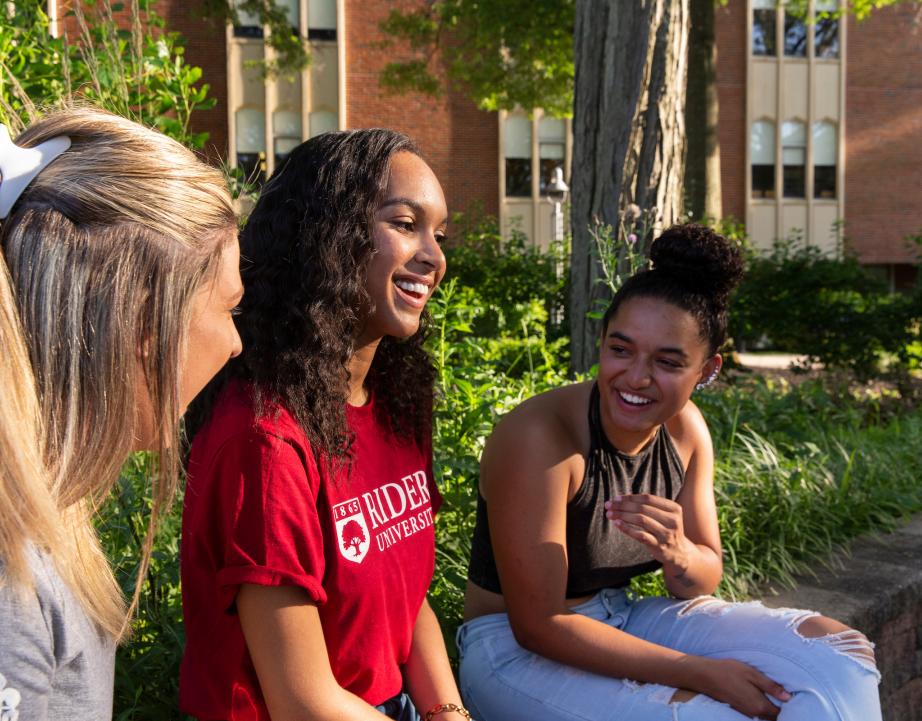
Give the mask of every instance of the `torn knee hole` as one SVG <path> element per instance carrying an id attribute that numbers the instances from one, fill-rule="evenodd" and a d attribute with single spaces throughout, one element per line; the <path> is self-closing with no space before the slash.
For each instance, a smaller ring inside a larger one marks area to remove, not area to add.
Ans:
<path id="1" fill-rule="evenodd" d="M 684 703 L 699 695 L 699 693 L 684 689 L 677 689 L 670 699 L 670 703 Z"/>
<path id="2" fill-rule="evenodd" d="M 864 634 L 837 621 L 821 616 L 812 616 L 797 626 L 796 632 L 805 639 L 817 639 L 829 644 L 831 648 L 839 652 L 852 657 L 861 662 L 876 667 L 876 658 L 874 652 L 874 645 Z"/>
<path id="3" fill-rule="evenodd" d="M 678 613 L 678 616 L 685 616 L 694 613 L 706 613 L 712 615 L 720 615 L 730 607 L 729 603 L 710 596 L 699 597 L 687 602 Z"/>

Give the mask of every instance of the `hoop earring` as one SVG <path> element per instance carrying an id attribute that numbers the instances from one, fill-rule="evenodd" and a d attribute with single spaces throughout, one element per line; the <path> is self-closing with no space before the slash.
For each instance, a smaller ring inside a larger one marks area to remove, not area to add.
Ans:
<path id="1" fill-rule="evenodd" d="M 696 383 L 695 389 L 699 391 L 711 385 L 715 381 L 718 376 L 719 372 L 719 368 L 715 368 L 709 376 L 702 382 Z"/>

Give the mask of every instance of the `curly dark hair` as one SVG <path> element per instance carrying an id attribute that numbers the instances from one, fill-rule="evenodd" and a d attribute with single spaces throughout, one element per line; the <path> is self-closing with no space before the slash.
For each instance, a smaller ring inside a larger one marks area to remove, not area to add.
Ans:
<path id="1" fill-rule="evenodd" d="M 351 460 L 352 438 L 345 415 L 348 386 L 347 365 L 354 353 L 354 342 L 372 303 L 366 291 L 366 270 L 374 251 L 373 218 L 386 190 L 392 156 L 399 152 L 420 153 L 409 137 L 386 128 L 324 133 L 297 146 L 267 183 L 241 235 L 242 274 L 245 290 L 237 324 L 243 343 L 243 353 L 232 361 L 192 414 L 202 420 L 218 390 L 232 378 L 253 384 L 257 413 L 263 412 L 267 402 L 280 402 L 301 425 L 315 451 L 326 461 L 341 462 Z M 430 317 L 424 312 L 417 332 L 408 339 L 384 337 L 379 344 L 365 384 L 374 395 L 376 417 L 398 437 L 422 445 L 430 433 L 435 367 L 424 345 Z"/>
<path id="2" fill-rule="evenodd" d="M 603 318 L 602 331 L 604 335 L 610 320 L 623 302 L 635 297 L 650 297 L 662 299 L 690 313 L 698 321 L 701 340 L 708 344 L 709 354 L 715 354 L 726 340 L 728 303 L 730 294 L 740 281 L 743 274 L 743 260 L 739 249 L 710 228 L 695 224 L 678 224 L 667 229 L 652 244 L 650 253 L 651 269 L 641 271 L 630 277 L 616 293 Z"/>

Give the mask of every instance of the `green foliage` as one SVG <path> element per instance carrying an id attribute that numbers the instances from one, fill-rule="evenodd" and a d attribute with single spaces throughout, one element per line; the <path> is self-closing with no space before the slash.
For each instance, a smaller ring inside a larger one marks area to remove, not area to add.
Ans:
<path id="1" fill-rule="evenodd" d="M 244 12 L 255 16 L 268 31 L 264 37 L 266 45 L 272 50 L 272 59 L 258 62 L 265 76 L 285 75 L 290 76 L 301 71 L 309 66 L 311 59 L 305 38 L 295 31 L 285 10 L 276 0 L 203 0 L 203 11 L 206 16 L 219 20 L 223 23 L 239 24 L 240 13 Z"/>
<path id="2" fill-rule="evenodd" d="M 468 0 L 443 0 L 427 3 L 415 10 L 393 10 L 380 27 L 390 38 L 406 41 L 414 57 L 389 63 L 382 74 L 382 86 L 395 92 L 415 90 L 437 95 L 440 85 L 434 59 L 436 51 L 440 53 L 450 80 L 459 84 L 482 109 L 492 110 L 541 107 L 549 114 L 561 117 L 572 115 L 574 72 L 573 50 L 574 0 L 492 0 L 488 2 Z"/>
<path id="3" fill-rule="evenodd" d="M 449 279 L 453 278 L 475 297 L 470 305 L 478 309 L 472 321 L 472 331 L 476 336 L 494 338 L 511 333 L 515 335 L 521 331 L 522 323 L 536 316 L 531 307 L 535 304 L 544 309 L 548 320 L 546 331 L 551 338 L 558 338 L 567 333 L 560 311 L 564 307 L 567 289 L 566 247 L 554 243 L 548 251 L 543 251 L 531 244 L 526 235 L 516 228 L 511 229 L 507 239 L 502 238 L 495 218 L 476 216 L 470 219 L 458 218 L 452 223 L 460 240 L 445 247 Z"/>
<path id="4" fill-rule="evenodd" d="M 0 121 L 18 131 L 45 109 L 69 104 L 81 99 L 159 130 L 193 148 L 204 147 L 208 133 L 192 133 L 190 123 L 193 112 L 213 107 L 216 100 L 208 98 L 208 84 L 201 84 L 201 69 L 185 63 L 183 42 L 178 34 L 165 31 L 162 21 L 148 9 L 148 3 L 131 2 L 127 11 L 109 1 L 74 3 L 72 12 L 79 32 L 75 42 L 50 36 L 48 18 L 38 0 L 17 3 L 15 14 L 0 12 Z"/>
<path id="5" fill-rule="evenodd" d="M 905 357 L 907 347 L 917 336 L 917 323 L 921 310 L 918 298 L 890 294 L 886 286 L 850 257 L 838 258 L 793 238 L 776 244 L 768 255 L 751 257 L 744 279 L 733 300 L 731 314 L 731 333 L 736 341 L 749 344 L 768 343 L 773 349 L 803 354 L 832 368 L 849 368 L 864 379 L 875 374 L 884 355 Z"/>

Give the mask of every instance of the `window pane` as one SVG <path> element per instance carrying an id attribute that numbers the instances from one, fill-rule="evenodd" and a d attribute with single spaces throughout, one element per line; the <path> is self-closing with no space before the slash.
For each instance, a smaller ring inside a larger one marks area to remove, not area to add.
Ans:
<path id="1" fill-rule="evenodd" d="M 539 127 L 538 131 L 539 137 L 539 142 L 560 143 L 564 143 L 566 136 L 566 124 L 563 119 L 548 117 L 542 117 L 539 122 Z"/>
<path id="2" fill-rule="evenodd" d="M 277 5 L 283 10 L 285 11 L 290 26 L 297 32 L 300 26 L 300 19 L 299 0 L 275 0 Z"/>
<path id="3" fill-rule="evenodd" d="M 234 35 L 237 37 L 263 37 L 263 28 L 258 15 L 237 9 L 237 21 L 234 26 Z"/>
<path id="4" fill-rule="evenodd" d="M 554 158 L 542 157 L 540 160 L 540 177 L 539 181 L 540 185 L 539 191 L 542 196 L 548 195 L 547 187 L 553 179 L 555 170 L 559 168 L 563 169 L 563 158 L 556 159 Z"/>
<path id="5" fill-rule="evenodd" d="M 814 163 L 818 165 L 835 165 L 837 156 L 836 128 L 834 124 L 827 122 L 814 123 L 813 130 L 813 147 Z"/>
<path id="6" fill-rule="evenodd" d="M 277 167 L 292 150 L 301 143 L 301 116 L 299 112 L 288 110 L 279 110 L 274 113 L 273 119 L 275 163 Z"/>
<path id="7" fill-rule="evenodd" d="M 816 165 L 814 168 L 814 197 L 820 199 L 832 199 L 836 198 L 836 177 L 837 175 L 835 166 L 822 166 Z"/>
<path id="8" fill-rule="evenodd" d="M 820 122 L 813 125 L 814 193 L 814 198 L 836 198 L 836 181 L 837 147 L 836 126 L 828 122 Z"/>
<path id="9" fill-rule="evenodd" d="M 320 110 L 310 113 L 309 121 L 310 129 L 310 136 L 314 137 L 325 132 L 334 131 L 338 129 L 338 117 L 334 112 Z"/>
<path id="10" fill-rule="evenodd" d="M 532 124 L 530 118 L 518 116 L 510 116 L 505 119 L 505 136 L 504 141 L 506 158 L 531 158 Z"/>
<path id="11" fill-rule="evenodd" d="M 805 198 L 806 190 L 805 186 L 806 132 L 804 123 L 797 121 L 785 121 L 782 126 L 783 189 L 783 197 L 796 198 Z"/>
<path id="12" fill-rule="evenodd" d="M 505 165 L 506 184 L 505 195 L 509 197 L 531 197 L 531 158 L 506 158 Z"/>
<path id="13" fill-rule="evenodd" d="M 309 17 L 308 24 L 310 28 L 325 29 L 331 29 L 335 30 L 337 26 L 336 0 L 309 0 Z"/>
<path id="14" fill-rule="evenodd" d="M 264 181 L 265 139 L 265 114 L 261 109 L 247 108 L 241 108 L 235 112 L 237 164 L 248 181 L 260 184 Z"/>
<path id="15" fill-rule="evenodd" d="M 776 56 L 776 11 L 773 6 L 771 9 L 755 8 L 753 16 L 753 24 L 752 47 L 753 55 L 760 56 Z"/>
<path id="16" fill-rule="evenodd" d="M 785 20 L 784 25 L 785 35 L 784 39 L 785 43 L 785 56 L 792 57 L 806 57 L 807 35 L 807 28 L 802 18 L 796 16 L 785 12 Z"/>
<path id="17" fill-rule="evenodd" d="M 752 125 L 751 140 L 751 161 L 753 165 L 774 165 L 775 161 L 775 127 L 773 123 L 768 121 L 757 121 Z"/>
<path id="18" fill-rule="evenodd" d="M 775 168 L 774 164 L 768 165 L 754 165 L 752 167 L 752 198 L 775 198 Z"/>
<path id="19" fill-rule="evenodd" d="M 825 59 L 836 59 L 839 55 L 838 26 L 838 20 L 831 18 L 817 18 L 814 31 L 815 47 L 815 57 Z"/>

